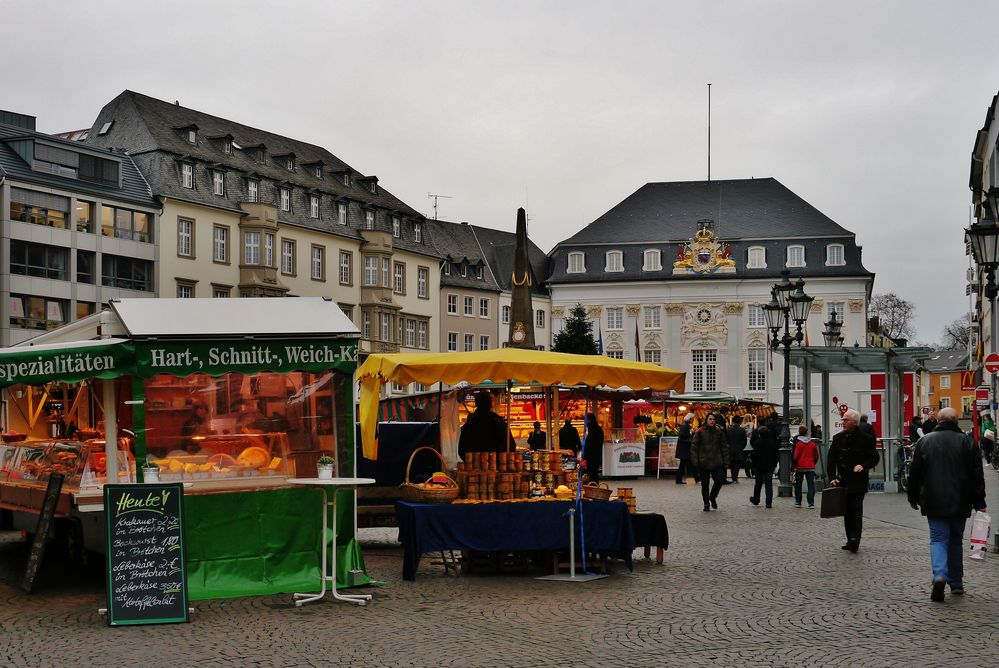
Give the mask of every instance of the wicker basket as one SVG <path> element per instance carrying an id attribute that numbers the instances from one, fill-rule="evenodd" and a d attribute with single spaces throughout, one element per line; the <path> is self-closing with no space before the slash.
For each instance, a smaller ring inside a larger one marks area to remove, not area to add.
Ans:
<path id="1" fill-rule="evenodd" d="M 582 487 L 582 495 L 584 498 L 596 500 L 609 500 L 611 493 L 610 488 L 604 483 L 599 483 L 599 484 L 591 482 Z"/>
<path id="2" fill-rule="evenodd" d="M 448 476 L 448 487 L 427 487 L 409 482 L 411 468 L 416 454 L 422 450 L 432 451 L 441 460 L 442 468 L 446 468 L 446 462 L 440 453 L 433 448 L 424 445 L 414 450 L 409 459 L 406 469 L 405 480 L 400 486 L 401 494 L 404 500 L 415 503 L 442 504 L 452 503 L 458 497 L 459 489 L 457 483 Z"/>

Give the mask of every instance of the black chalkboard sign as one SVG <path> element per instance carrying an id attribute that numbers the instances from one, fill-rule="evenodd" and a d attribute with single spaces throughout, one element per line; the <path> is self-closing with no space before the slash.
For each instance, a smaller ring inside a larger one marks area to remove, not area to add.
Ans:
<path id="1" fill-rule="evenodd" d="M 39 569 L 43 558 L 57 504 L 59 500 L 64 479 L 63 474 L 53 473 L 50 477 L 39 516 L 33 541 L 22 580 L 21 585 L 26 592 L 31 593 Z"/>
<path id="2" fill-rule="evenodd" d="M 158 624 L 189 621 L 184 535 L 183 500 L 183 485 L 179 483 L 166 484 L 117 484 L 104 486 L 104 504 L 107 523 L 107 617 L 110 625 Z"/>

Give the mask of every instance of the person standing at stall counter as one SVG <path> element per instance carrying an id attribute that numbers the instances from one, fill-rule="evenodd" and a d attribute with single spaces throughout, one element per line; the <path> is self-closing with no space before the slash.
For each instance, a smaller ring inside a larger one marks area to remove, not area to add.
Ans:
<path id="1" fill-rule="evenodd" d="M 558 432 L 559 444 L 559 448 L 563 450 L 571 450 L 574 455 L 578 455 L 581 447 L 581 442 L 578 431 L 572 424 L 570 419 L 566 419 L 564 425 Z"/>
<path id="2" fill-rule="evenodd" d="M 547 438 L 545 433 L 541 428 L 541 424 L 539 421 L 535 421 L 533 430 L 527 440 L 528 445 L 531 450 L 544 450 L 545 448 Z"/>
<path id="3" fill-rule="evenodd" d="M 862 531 L 863 501 L 868 489 L 869 470 L 878 464 L 880 458 L 875 447 L 875 438 L 859 428 L 860 414 L 855 410 L 848 410 L 843 416 L 843 430 L 834 435 L 827 458 L 827 470 L 832 477 L 829 485 L 836 486 L 843 485 L 846 489 L 846 510 L 844 516 L 844 524 L 847 542 L 841 549 L 856 553 L 859 548 Z"/>
<path id="4" fill-rule="evenodd" d="M 598 482 L 602 471 L 604 433 L 593 413 L 588 413 L 586 417 L 586 428 L 585 443 L 581 452 L 585 465 L 585 470 L 590 482 Z"/>
<path id="5" fill-rule="evenodd" d="M 492 410 L 492 395 L 487 392 L 481 392 L 475 396 L 476 410 L 470 415 L 461 429 L 458 446 L 458 453 L 464 462 L 466 452 L 512 452 L 516 450 L 516 444 L 505 420 Z"/>

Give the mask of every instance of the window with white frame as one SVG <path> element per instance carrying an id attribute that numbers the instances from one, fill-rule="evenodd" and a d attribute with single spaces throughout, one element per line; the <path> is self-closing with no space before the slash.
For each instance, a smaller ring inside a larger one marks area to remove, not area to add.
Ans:
<path id="1" fill-rule="evenodd" d="M 619 330 L 623 329 L 623 307 L 610 307 L 606 309 L 607 313 L 607 326 L 608 330 Z"/>
<path id="2" fill-rule="evenodd" d="M 661 329 L 661 306 L 644 306 L 644 329 Z"/>
<path id="3" fill-rule="evenodd" d="M 939 401 L 939 405 L 941 409 L 943 408 L 947 408 L 951 407 L 951 397 L 940 397 Z"/>
<path id="4" fill-rule="evenodd" d="M 231 288 L 227 287 L 217 286 L 213 286 L 213 298 L 229 298 L 231 295 Z"/>
<path id="5" fill-rule="evenodd" d="M 322 177 L 322 165 L 315 165 L 314 168 L 314 176 L 317 178 L 321 179 Z"/>
<path id="6" fill-rule="evenodd" d="M 405 295 L 405 263 L 395 262 L 393 265 L 393 290 L 394 294 Z"/>
<path id="7" fill-rule="evenodd" d="M 766 348 L 756 348 L 749 348 L 747 352 L 748 376 L 748 392 L 766 392 Z"/>
<path id="8" fill-rule="evenodd" d="M 258 265 L 260 262 L 260 233 L 253 231 L 244 232 L 244 264 L 251 265 Z"/>
<path id="9" fill-rule="evenodd" d="M 765 313 L 761 304 L 749 304 L 747 308 L 747 327 L 765 327 L 766 325 Z"/>
<path id="10" fill-rule="evenodd" d="M 467 263 L 462 262 L 460 266 L 460 273 L 462 277 L 467 277 L 467 270 L 468 266 Z"/>
<path id="11" fill-rule="evenodd" d="M 247 194 L 249 202 L 257 202 L 259 195 L 259 182 L 253 179 L 247 180 Z"/>
<path id="12" fill-rule="evenodd" d="M 450 315 L 458 315 L 458 295 L 454 294 L 447 294 L 447 313 Z"/>
<path id="13" fill-rule="evenodd" d="M 193 164 L 189 163 L 182 163 L 181 166 L 182 184 L 184 188 L 190 189 L 194 189 L 194 181 Z"/>
<path id="14" fill-rule="evenodd" d="M 951 379 L 949 375 L 941 375 L 939 379 L 940 381 L 939 385 L 940 389 L 951 389 Z"/>
<path id="15" fill-rule="evenodd" d="M 194 221 L 189 219 L 178 218 L 178 238 L 177 255 L 185 257 L 193 257 Z"/>
<path id="16" fill-rule="evenodd" d="M 619 350 L 607 350 L 605 355 L 609 358 L 616 359 L 620 360 L 623 359 L 623 351 Z"/>
<path id="17" fill-rule="evenodd" d="M 829 244 L 826 248 L 826 265 L 831 266 L 843 266 L 845 263 L 844 248 L 843 244 Z"/>
<path id="18" fill-rule="evenodd" d="M 476 278 L 480 280 L 484 279 L 484 268 L 481 264 L 476 267 Z"/>
<path id="19" fill-rule="evenodd" d="M 418 335 L 417 344 L 420 349 L 428 349 L 428 339 L 427 335 L 428 331 L 428 323 L 425 321 L 419 321 L 417 329 Z"/>
<path id="20" fill-rule="evenodd" d="M 371 339 L 371 313 L 366 310 L 362 312 L 362 334 L 363 338 L 367 339 Z"/>
<path id="21" fill-rule="evenodd" d="M 365 230 L 375 230 L 375 213 L 372 211 L 365 211 Z"/>
<path id="22" fill-rule="evenodd" d="M 474 349 L 474 334 L 465 334 L 464 337 L 464 348 L 463 348 L 465 352 L 472 352 Z"/>
<path id="23" fill-rule="evenodd" d="M 479 316 L 483 318 L 488 318 L 490 314 L 490 300 L 486 298 L 479 298 Z"/>
<path id="24" fill-rule="evenodd" d="M 378 258 L 375 256 L 364 256 L 364 286 L 378 286 Z"/>
<path id="25" fill-rule="evenodd" d="M 490 346 L 489 345 L 489 341 L 490 337 L 487 335 L 480 335 L 479 340 L 479 349 L 484 351 L 489 350 Z"/>
<path id="26" fill-rule="evenodd" d="M 805 248 L 801 245 L 792 245 L 787 248 L 787 256 L 786 267 L 805 267 Z"/>
<path id="27" fill-rule="evenodd" d="M 407 386 L 405 386 L 393 381 L 392 386 L 392 391 L 395 393 L 408 393 Z"/>
<path id="28" fill-rule="evenodd" d="M 692 350 L 692 360 L 691 391 L 698 392 L 717 391 L 717 350 L 713 349 Z"/>
<path id="29" fill-rule="evenodd" d="M 643 351 L 643 362 L 659 365 L 661 364 L 661 351 L 657 349 L 647 349 Z"/>
<path id="30" fill-rule="evenodd" d="M 825 321 L 828 322 L 831 318 L 834 311 L 838 322 L 845 323 L 844 312 L 845 314 L 845 302 L 835 301 L 827 301 L 825 307 Z"/>
<path id="31" fill-rule="evenodd" d="M 280 200 L 280 206 L 281 210 L 286 212 L 291 210 L 290 201 L 290 191 L 285 188 L 279 188 Z"/>
<path id="32" fill-rule="evenodd" d="M 509 324 L 511 316 L 511 305 L 503 305 L 501 309 L 501 324 Z"/>
<path id="33" fill-rule="evenodd" d="M 748 249 L 747 262 L 747 269 L 757 269 L 766 268 L 766 251 L 765 247 L 759 246 L 755 246 Z"/>
<path id="34" fill-rule="evenodd" d="M 794 365 L 790 365 L 789 370 L 790 370 L 789 377 L 789 389 L 792 391 L 799 391 L 803 390 L 804 380 L 803 368 Z"/>
<path id="35" fill-rule="evenodd" d="M 401 238 L 401 221 L 398 217 L 392 216 L 392 230 L 394 238 Z"/>
<path id="36" fill-rule="evenodd" d="M 287 156 L 285 164 L 287 171 L 295 171 L 295 160 L 293 156 Z"/>
<path id="37" fill-rule="evenodd" d="M 463 314 L 466 316 L 474 316 L 474 298 L 470 296 L 464 296 L 463 299 Z"/>
<path id="38" fill-rule="evenodd" d="M 194 298 L 194 285 L 189 282 L 183 282 L 177 281 L 177 298 Z"/>
<path id="39" fill-rule="evenodd" d="M 221 226 L 215 226 L 213 230 L 213 260 L 216 262 L 228 262 L 228 228 Z"/>
<path id="40" fill-rule="evenodd" d="M 623 253 L 620 251 L 607 251 L 605 258 L 605 272 L 619 272 L 623 271 Z"/>
<path id="41" fill-rule="evenodd" d="M 347 213 L 347 203 L 337 203 L 337 220 L 340 225 L 346 226 L 348 222 Z"/>
<path id="42" fill-rule="evenodd" d="M 585 273 L 585 254 L 581 252 L 572 252 L 568 254 L 567 273 Z"/>
<path id="43" fill-rule="evenodd" d="M 339 283 L 342 285 L 352 285 L 352 252 L 341 250 L 339 253 Z"/>
<path id="44" fill-rule="evenodd" d="M 661 251 L 654 249 L 649 249 L 644 251 L 643 258 L 643 271 L 659 271 L 662 269 L 661 258 Z"/>
<path id="45" fill-rule="evenodd" d="M 385 313 L 381 313 L 379 316 L 381 321 L 381 340 L 387 342 L 391 341 L 391 318 L 389 314 Z"/>
<path id="46" fill-rule="evenodd" d="M 448 332 L 447 339 L 447 352 L 454 352 L 458 351 L 458 332 Z"/>
<path id="47" fill-rule="evenodd" d="M 188 142 L 192 144 L 197 144 L 197 131 L 193 129 L 189 129 L 187 133 Z"/>
<path id="48" fill-rule="evenodd" d="M 538 309 L 540 310 L 535 311 L 535 327 L 539 329 L 545 328 L 546 316 L 544 310 Z"/>
<path id="49" fill-rule="evenodd" d="M 317 220 L 320 216 L 320 200 L 319 196 L 315 195 L 310 195 L 309 199 L 310 201 L 310 217 Z"/>
<path id="50" fill-rule="evenodd" d="M 311 249 L 311 278 L 314 280 L 325 280 L 325 260 L 324 247 L 315 245 L 313 245 Z"/>
<path id="51" fill-rule="evenodd" d="M 263 265 L 267 267 L 274 267 L 274 235 L 271 233 L 265 233 L 263 237 Z"/>
<path id="52" fill-rule="evenodd" d="M 282 261 L 282 273 L 289 275 L 293 275 L 295 272 L 295 243 L 292 241 L 283 239 L 281 243 Z"/>
<path id="53" fill-rule="evenodd" d="M 446 276 L 451 276 L 451 268 L 452 264 L 450 260 L 444 260 L 442 264 L 442 274 Z"/>
<path id="54" fill-rule="evenodd" d="M 416 346 L 416 321 L 412 319 L 406 319 L 406 334 L 405 336 L 406 346 L 412 348 Z"/>
<path id="55" fill-rule="evenodd" d="M 413 223 L 414 239 L 415 243 L 423 243 L 422 224 L 418 222 Z"/>
<path id="56" fill-rule="evenodd" d="M 225 196 L 225 185 L 224 172 L 220 170 L 213 170 L 213 191 L 215 195 L 221 196 Z"/>
<path id="57" fill-rule="evenodd" d="M 420 298 L 428 298 L 429 267 L 417 267 L 417 296 Z"/>
<path id="58" fill-rule="evenodd" d="M 381 287 L 386 288 L 390 288 L 390 259 L 384 256 L 381 260 Z"/>

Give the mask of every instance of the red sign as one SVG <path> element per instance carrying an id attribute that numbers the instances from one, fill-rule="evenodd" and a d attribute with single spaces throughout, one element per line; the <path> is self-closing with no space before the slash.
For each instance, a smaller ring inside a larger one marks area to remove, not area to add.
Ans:
<path id="1" fill-rule="evenodd" d="M 993 352 L 987 355 L 984 361 L 984 366 L 987 372 L 995 374 L 995 373 L 999 372 L 999 353 Z"/>
<path id="2" fill-rule="evenodd" d="M 975 400 L 988 400 L 990 391 L 988 387 L 980 387 L 975 389 Z"/>

